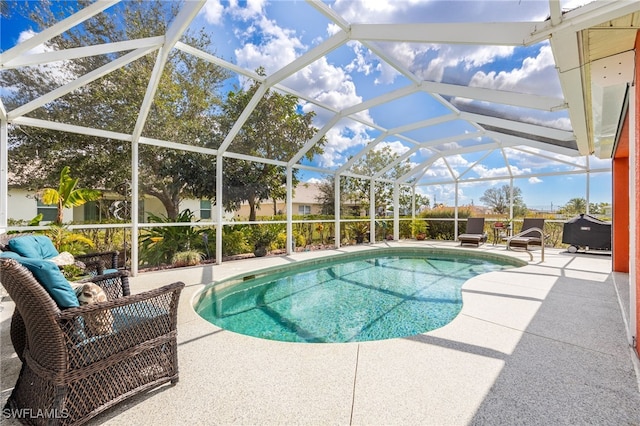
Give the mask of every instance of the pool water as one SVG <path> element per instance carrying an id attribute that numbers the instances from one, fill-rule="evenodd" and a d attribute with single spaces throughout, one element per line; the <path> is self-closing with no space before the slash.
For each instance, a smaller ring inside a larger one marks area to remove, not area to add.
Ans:
<path id="1" fill-rule="evenodd" d="M 377 340 L 409 336 L 440 328 L 453 320 L 462 308 L 461 286 L 470 278 L 483 273 L 514 267 L 513 263 L 498 260 L 438 254 L 426 257 L 413 255 L 354 258 L 301 268 L 287 270 L 254 278 L 249 277 L 218 292 L 210 292 L 196 305 L 196 310 L 203 318 L 224 329 L 266 339 L 295 342 L 345 342 Z"/>

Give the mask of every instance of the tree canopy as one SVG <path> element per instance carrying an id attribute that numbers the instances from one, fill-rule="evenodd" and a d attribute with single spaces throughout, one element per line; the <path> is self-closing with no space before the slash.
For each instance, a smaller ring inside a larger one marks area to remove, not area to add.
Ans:
<path id="1" fill-rule="evenodd" d="M 371 176 L 382 170 L 389 164 L 393 162 L 400 156 L 387 146 L 376 149 L 372 149 L 363 157 L 354 162 L 351 171 L 355 174 Z M 366 211 L 369 212 L 371 180 L 352 177 L 342 177 L 340 186 L 341 205 L 348 199 Z M 335 192 L 334 181 L 334 176 L 330 175 L 318 187 L 319 193 L 316 199 L 322 206 L 323 214 L 334 214 L 335 207 L 334 196 Z M 393 205 L 393 184 L 389 182 L 376 182 L 375 199 L 376 210 L 383 214 Z M 410 165 L 406 159 L 385 172 L 383 178 L 394 180 L 410 171 Z M 411 207 L 411 198 L 410 189 L 406 186 L 400 186 L 399 207 L 402 214 L 409 214 Z M 416 206 L 429 205 L 429 199 L 425 195 L 416 194 Z"/>
<path id="2" fill-rule="evenodd" d="M 291 95 L 284 95 L 272 90 L 267 91 L 231 143 L 231 147 L 234 152 L 271 160 L 289 161 L 315 134 L 317 129 L 312 123 L 315 112 L 303 113 L 298 110 L 298 99 Z M 263 201 L 270 199 L 284 199 L 286 195 L 286 171 L 283 167 L 267 163 L 260 163 L 234 158 L 225 158 L 223 165 L 223 203 L 227 211 L 237 210 L 243 202 L 247 202 L 250 208 L 250 221 L 256 220 L 256 210 Z M 220 138 L 227 135 L 259 88 L 259 82 L 253 82 L 248 89 L 239 89 L 230 92 L 221 107 L 222 112 L 218 124 Z M 323 137 L 304 155 L 310 160 L 314 155 L 322 153 L 325 138 Z M 203 197 L 207 195 L 207 183 L 195 192 Z M 298 183 L 298 169 L 293 168 L 293 187 Z M 258 74 L 264 74 L 264 70 L 258 69 Z M 215 168 L 209 172 L 215 176 Z"/>
<path id="3" fill-rule="evenodd" d="M 508 214 L 509 212 L 511 196 L 511 191 L 510 186 L 505 184 L 499 187 L 494 187 L 488 188 L 480 199 L 486 206 L 492 208 L 493 212 L 499 214 Z M 523 201 L 521 188 L 513 186 L 513 202 L 514 216 L 524 215 L 526 212 L 526 206 Z"/>
<path id="4" fill-rule="evenodd" d="M 115 189 L 131 178 L 131 144 L 126 142 L 31 127 L 11 126 L 9 130 L 11 183 L 33 189 L 52 185 L 63 165 L 69 165 L 80 178 L 97 189 Z M 227 75 L 223 69 L 208 62 L 174 49 L 167 60 L 142 136 L 204 147 L 210 139 L 216 118 L 215 113 L 220 104 L 219 87 Z M 157 56 L 156 51 L 124 66 L 83 87 L 31 112 L 30 116 L 51 121 L 58 121 L 132 134 Z M 121 3 L 122 10 L 117 20 L 113 15 L 99 14 L 51 40 L 47 45 L 48 49 L 54 50 L 154 36 L 163 34 L 179 9 L 174 2 L 136 0 Z M 139 191 L 157 197 L 163 204 L 169 217 L 176 219 L 180 200 L 190 195 L 190 179 L 204 179 L 193 167 L 184 167 L 202 161 L 198 154 L 155 147 L 142 146 L 139 155 Z M 65 62 L 62 66 L 32 67 L 4 71 L 0 76 L 0 83 L 11 91 L 7 103 L 8 109 L 25 104 L 59 85 L 77 78 L 107 63 L 120 53 L 85 57 Z M 30 11 L 30 18 L 43 29 L 70 13 L 66 8 L 78 8 L 77 4 L 65 3 L 54 5 L 43 1 L 36 11 Z M 183 35 L 183 42 L 202 50 L 211 51 L 211 39 L 203 32 Z"/>

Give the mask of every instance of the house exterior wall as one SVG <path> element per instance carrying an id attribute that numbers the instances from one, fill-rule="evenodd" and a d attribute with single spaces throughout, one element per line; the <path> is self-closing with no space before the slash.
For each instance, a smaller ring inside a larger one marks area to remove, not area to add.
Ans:
<path id="1" fill-rule="evenodd" d="M 640 336 L 640 284 L 637 279 L 640 275 L 640 262 L 638 262 L 637 256 L 640 252 L 640 227 L 637 222 L 640 209 L 640 198 L 637 193 L 637 189 L 640 188 L 640 151 L 639 147 L 640 141 L 640 120 L 636 115 L 635 120 L 635 140 L 629 142 L 634 144 L 634 149 L 629 152 L 633 152 L 633 158 L 630 158 L 629 166 L 633 172 L 630 175 L 630 179 L 634 179 L 634 190 L 636 191 L 633 198 L 634 205 L 630 206 L 634 211 L 632 219 L 635 224 L 635 233 L 632 237 L 631 243 L 634 247 L 630 268 L 634 269 L 629 284 L 635 286 L 636 292 L 636 316 L 636 336 Z M 636 52 L 635 61 L 636 61 L 635 68 L 636 72 L 634 90 L 635 88 L 635 110 L 636 114 L 640 111 L 640 59 L 638 54 L 640 47 L 640 32 L 637 32 L 635 48 Z"/>
<path id="2" fill-rule="evenodd" d="M 188 200 L 183 200 L 180 204 L 180 211 L 187 209 L 188 209 L 194 214 L 195 218 L 200 219 L 201 219 L 200 214 L 200 200 L 198 199 L 186 199 Z"/>
<path id="3" fill-rule="evenodd" d="M 12 187 L 9 191 L 9 202 L 8 215 L 9 219 L 28 221 L 34 218 L 37 214 L 37 202 L 35 198 L 35 193 Z M 293 206 L 293 215 L 300 215 L 302 205 L 306 214 L 317 215 L 321 214 L 322 206 L 315 199 L 318 190 L 315 185 L 305 184 L 304 190 L 297 191 L 299 200 L 294 199 Z M 202 219 L 200 199 L 186 199 L 181 202 L 180 211 L 189 209 L 193 212 L 196 219 L 209 221 L 215 219 L 215 205 L 211 204 L 211 219 Z M 148 212 L 161 216 L 166 216 L 167 212 L 160 200 L 154 197 L 144 197 L 144 207 L 145 219 Z M 64 221 L 84 222 L 85 218 L 84 206 L 81 206 L 64 210 Z M 274 216 L 273 201 L 264 201 L 256 211 L 257 218 Z M 237 211 L 232 213 L 225 213 L 223 217 L 233 217 L 239 220 L 247 220 L 250 212 L 248 203 L 243 203 Z M 276 214 L 286 214 L 286 204 L 283 200 L 276 204 Z"/>
<path id="4" fill-rule="evenodd" d="M 321 214 L 322 206 L 318 204 L 302 203 L 297 203 L 293 202 L 292 207 L 293 215 L 300 215 L 300 207 L 303 206 L 309 207 L 310 212 L 305 214 L 317 215 Z M 273 201 L 270 202 L 262 203 L 259 208 L 256 208 L 256 215 L 258 218 L 262 216 L 273 216 L 274 212 Z M 250 212 L 249 204 L 242 204 L 240 208 L 233 215 L 239 220 L 244 220 L 248 219 Z M 276 214 L 286 214 L 286 202 L 278 202 L 276 205 Z"/>
<path id="5" fill-rule="evenodd" d="M 25 220 L 27 221 L 33 219 L 37 214 L 37 203 L 34 197 L 35 193 L 20 189 L 9 189 L 8 210 L 8 220 Z"/>
<path id="6" fill-rule="evenodd" d="M 13 188 L 8 191 L 8 220 L 31 221 L 38 213 L 38 208 L 37 201 L 35 197 L 36 193 L 32 191 L 28 191 L 20 188 Z M 83 220 L 76 218 L 76 213 L 73 208 L 68 208 L 63 210 L 63 216 L 65 221 L 76 220 Z"/>
<path id="7" fill-rule="evenodd" d="M 613 271 L 629 273 L 629 246 L 630 242 L 629 233 L 629 160 L 628 155 L 629 133 L 629 119 L 627 115 L 624 121 L 620 139 L 612 162 L 612 199 L 614 207 L 612 213 L 612 267 Z"/>
<path id="8" fill-rule="evenodd" d="M 638 280 L 640 273 L 640 263 L 637 258 L 640 251 L 640 227 L 637 223 L 640 213 L 640 197 L 636 194 L 640 184 L 640 117 L 631 117 L 629 113 L 640 112 L 640 55 L 640 31 L 636 36 L 635 48 L 636 52 L 635 61 L 635 85 L 630 88 L 634 94 L 631 98 L 635 104 L 630 106 L 625 117 L 618 142 L 612 160 L 612 198 L 613 202 L 612 221 L 613 225 L 612 232 L 612 271 L 628 273 L 631 298 L 631 315 L 629 327 L 632 334 L 637 341 L 640 334 L 640 284 Z M 638 355 L 637 343 L 635 349 Z"/>

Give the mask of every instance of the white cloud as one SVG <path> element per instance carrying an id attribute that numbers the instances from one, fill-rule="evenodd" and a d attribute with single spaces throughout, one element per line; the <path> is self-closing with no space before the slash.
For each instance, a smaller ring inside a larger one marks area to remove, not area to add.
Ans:
<path id="1" fill-rule="evenodd" d="M 432 81 L 443 81 L 444 79 L 446 70 L 460 67 L 466 71 L 492 63 L 498 59 L 509 57 L 513 52 L 514 48 L 509 46 L 484 46 L 462 45 L 432 45 L 420 45 L 415 49 L 414 53 L 413 62 L 404 65 L 412 69 L 420 77 L 425 80 Z"/>
<path id="2" fill-rule="evenodd" d="M 528 180 L 528 181 L 530 184 L 534 184 L 543 183 L 543 180 L 540 179 L 536 177 L 530 177 Z"/>
<path id="3" fill-rule="evenodd" d="M 370 56 L 370 51 L 361 44 L 357 42 L 351 42 L 347 45 L 352 46 L 355 57 L 353 61 L 345 67 L 345 72 L 352 72 L 356 71 L 367 75 L 371 74 L 376 68 L 375 64 L 371 60 L 368 56 Z"/>
<path id="4" fill-rule="evenodd" d="M 237 0 L 232 0 L 229 2 L 230 6 L 230 13 L 234 16 L 244 20 L 248 20 L 264 15 L 264 11 L 267 0 L 248 0 L 242 3 Z"/>
<path id="5" fill-rule="evenodd" d="M 387 147 L 394 153 L 400 156 L 411 149 L 398 141 L 391 142 L 383 141 L 376 145 L 376 147 L 372 150 L 378 151 L 383 149 Z"/>
<path id="6" fill-rule="evenodd" d="M 40 69 L 41 72 L 48 74 L 49 77 L 60 86 L 65 84 L 77 78 L 70 70 L 69 65 L 69 61 L 58 61 L 39 65 L 35 65 Z M 46 44 L 40 44 L 29 50 L 26 54 L 37 54 L 41 53 L 52 52 L 57 50 Z M 20 33 L 18 39 L 18 45 L 38 34 L 32 30 L 25 30 Z"/>
<path id="7" fill-rule="evenodd" d="M 264 15 L 266 0 L 249 0 L 241 3 L 237 0 L 232 0 L 225 2 L 226 8 L 221 0 L 207 0 L 200 12 L 209 24 L 218 25 L 222 24 L 224 15 L 229 14 L 234 18 L 239 20 L 246 21 Z"/>
<path id="8" fill-rule="evenodd" d="M 268 74 L 280 69 L 283 65 L 292 61 L 298 56 L 298 51 L 305 47 L 301 41 L 295 35 L 295 31 L 284 29 L 276 25 L 274 21 L 269 20 L 262 16 L 251 25 L 245 29 L 244 33 L 238 35 L 247 40 L 242 48 L 236 49 L 235 53 L 238 65 L 251 70 L 255 70 L 259 67 L 264 67 Z M 259 45 L 249 42 L 258 33 L 262 41 Z"/>
<path id="9" fill-rule="evenodd" d="M 340 123 L 327 132 L 326 136 L 327 142 L 324 147 L 324 152 L 320 157 L 318 166 L 330 168 L 338 166 L 347 161 L 347 152 L 353 148 L 366 145 L 372 140 L 366 132 L 366 128 L 363 126 L 358 127 L 357 125 L 347 127 L 345 124 L 340 125 Z"/>
<path id="10" fill-rule="evenodd" d="M 469 85 L 471 86 L 533 94 L 552 96 L 561 96 L 562 94 L 551 46 L 547 43 L 542 46 L 539 51 L 537 56 L 525 58 L 519 68 L 514 68 L 510 71 L 501 71 L 497 73 L 493 71 L 486 73 L 482 71 L 478 71 L 471 79 Z"/>
<path id="11" fill-rule="evenodd" d="M 310 178 L 304 183 L 314 184 L 326 183 L 326 179 L 321 179 L 313 177 L 311 178 Z"/>
<path id="12" fill-rule="evenodd" d="M 247 40 L 261 39 L 260 45 L 248 42 L 241 48 L 235 50 L 238 65 L 250 69 L 255 69 L 260 66 L 264 67 L 268 74 L 280 69 L 283 65 L 294 60 L 307 48 L 293 30 L 280 27 L 274 22 L 260 16 L 242 36 Z M 362 99 L 356 92 L 356 87 L 347 71 L 328 62 L 327 57 L 323 57 L 284 80 L 283 84 L 322 103 L 339 110 L 361 103 Z M 319 159 L 319 166 L 324 167 L 334 167 L 345 161 L 345 152 L 354 147 L 366 144 L 369 139 L 365 126 L 356 122 L 340 122 L 326 134 L 327 143 L 324 148 L 324 153 Z M 312 110 L 317 113 L 315 124 L 321 128 L 333 114 L 318 108 L 314 104 L 301 101 L 303 111 L 308 112 Z M 351 65 L 363 71 L 367 64 L 363 60 L 359 63 L 355 62 Z M 373 121 L 366 110 L 357 114 L 366 121 Z"/>
<path id="13" fill-rule="evenodd" d="M 224 12 L 224 8 L 219 0 L 207 0 L 200 13 L 204 15 L 206 22 L 210 24 L 217 25 L 221 24 Z"/>
<path id="14" fill-rule="evenodd" d="M 461 22 L 544 20 L 549 14 L 548 2 L 536 0 L 500 1 L 502 2 L 473 0 L 467 1 L 456 1 L 410 0 L 395 1 L 381 0 L 337 0 L 330 6 L 349 22 L 356 23 L 368 22 L 381 23 L 397 22 L 401 23 L 420 22 L 451 22 L 451 5 L 455 4 L 455 22 Z M 575 2 L 588 0 L 571 0 Z M 496 6 L 500 8 L 499 12 L 496 11 Z"/>

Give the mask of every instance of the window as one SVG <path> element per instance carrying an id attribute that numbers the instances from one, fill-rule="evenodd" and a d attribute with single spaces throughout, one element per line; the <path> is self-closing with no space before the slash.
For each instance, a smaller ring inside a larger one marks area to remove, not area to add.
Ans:
<path id="1" fill-rule="evenodd" d="M 307 215 L 311 214 L 311 206 L 307 205 L 299 205 L 298 208 L 298 214 L 301 215 Z"/>
<path id="2" fill-rule="evenodd" d="M 100 222 L 100 213 L 98 204 L 94 201 L 89 201 L 84 204 L 84 222 Z"/>
<path id="3" fill-rule="evenodd" d="M 211 200 L 200 200 L 200 218 L 203 219 L 211 219 Z"/>
<path id="4" fill-rule="evenodd" d="M 42 221 L 55 221 L 57 216 L 57 205 L 47 205 L 43 204 L 40 200 L 37 200 L 37 214 L 42 214 L 43 216 Z"/>

